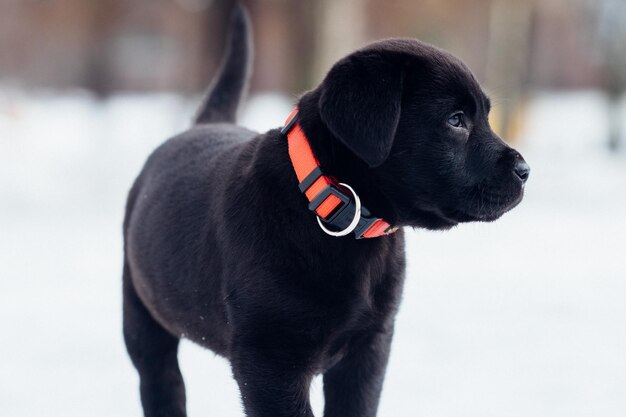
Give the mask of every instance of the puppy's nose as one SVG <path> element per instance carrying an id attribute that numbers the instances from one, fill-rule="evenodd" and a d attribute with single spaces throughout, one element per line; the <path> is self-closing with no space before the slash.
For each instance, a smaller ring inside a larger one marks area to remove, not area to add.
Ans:
<path id="1" fill-rule="evenodd" d="M 530 171 L 530 167 L 529 166 L 521 156 L 516 159 L 514 170 L 515 174 L 524 182 L 528 179 Z"/>

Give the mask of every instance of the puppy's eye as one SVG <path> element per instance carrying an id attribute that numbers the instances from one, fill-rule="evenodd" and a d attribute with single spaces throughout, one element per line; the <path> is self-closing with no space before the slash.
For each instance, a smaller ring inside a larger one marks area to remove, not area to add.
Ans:
<path id="1" fill-rule="evenodd" d="M 467 127 L 466 123 L 465 122 L 465 116 L 463 112 L 458 112 L 449 117 L 447 121 L 448 124 L 456 128 L 463 127 Z"/>

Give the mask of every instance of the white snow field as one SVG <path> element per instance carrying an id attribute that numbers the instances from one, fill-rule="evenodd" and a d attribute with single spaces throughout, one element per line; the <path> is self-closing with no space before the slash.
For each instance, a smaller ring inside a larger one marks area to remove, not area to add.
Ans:
<path id="1" fill-rule="evenodd" d="M 531 102 L 521 148 L 532 169 L 524 202 L 496 223 L 463 225 L 449 232 L 407 231 L 409 264 L 407 280 L 379 414 L 383 417 L 626 417 L 626 155 L 610 155 L 605 149 L 605 103 L 599 92 L 538 93 Z M 125 194 L 149 152 L 168 136 L 185 128 L 194 111 L 195 101 L 168 94 L 124 95 L 100 102 L 81 92 L 24 94 L 17 91 L 1 91 L 0 100 L 0 412 L 2 417 L 141 416 L 137 378 L 123 346 L 121 327 L 121 226 Z M 226 361 L 185 341 L 179 354 L 187 387 L 189 416 L 243 417 L 237 390 Z M 242 123 L 261 130 L 280 125 L 290 110 L 291 102 L 278 96 L 258 96 L 246 107 Z M 311 390 L 318 417 L 323 404 L 319 378 Z"/>

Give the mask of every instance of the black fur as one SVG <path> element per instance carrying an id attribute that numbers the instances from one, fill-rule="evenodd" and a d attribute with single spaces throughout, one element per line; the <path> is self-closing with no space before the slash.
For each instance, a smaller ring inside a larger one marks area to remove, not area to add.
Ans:
<path id="1" fill-rule="evenodd" d="M 401 297 L 405 266 L 403 231 L 373 239 L 335 238 L 323 234 L 300 191 L 287 151 L 287 140 L 275 129 L 261 135 L 230 124 L 201 124 L 166 142 L 151 155 L 129 194 L 125 222 L 124 333 L 128 351 L 140 376 L 142 401 L 146 416 L 185 416 L 185 392 L 176 357 L 179 338 L 185 337 L 229 359 L 248 417 L 313 416 L 308 399 L 309 383 L 316 374 L 324 373 L 325 417 L 375 417 L 393 333 L 394 319 Z M 445 229 L 465 221 L 489 221 L 497 218 L 521 201 L 524 180 L 519 172 L 525 165 L 521 157 L 490 130 L 487 120 L 489 102 L 469 70 L 458 59 L 430 45 L 409 39 L 380 41 L 339 61 L 319 87 L 301 96 L 299 120 L 325 172 L 354 187 L 369 210 L 399 226 Z M 223 70 L 200 115 L 199 122 L 231 120 L 244 84 L 242 68 L 232 68 L 232 75 Z M 231 55 L 247 54 L 247 46 L 235 40 L 225 64 L 246 62 Z M 447 121 L 458 109 L 465 113 L 467 129 L 454 128 Z M 244 39 L 245 27 L 235 18 L 233 39 Z"/>

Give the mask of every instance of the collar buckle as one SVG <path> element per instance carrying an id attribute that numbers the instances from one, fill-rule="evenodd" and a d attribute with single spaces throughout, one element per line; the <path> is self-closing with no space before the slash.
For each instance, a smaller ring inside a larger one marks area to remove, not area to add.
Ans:
<path id="1" fill-rule="evenodd" d="M 320 227 L 326 234 L 337 237 L 345 236 L 351 233 L 357 228 L 361 218 L 361 204 L 360 199 L 352 187 L 344 183 L 340 183 L 338 184 L 346 188 L 352 193 L 353 199 L 345 195 L 332 185 L 327 186 L 324 190 L 328 190 L 338 192 L 340 195 L 334 194 L 344 203 L 326 220 L 324 222 L 341 228 L 336 232 L 325 227 L 319 216 L 317 216 L 317 221 Z M 352 219 L 349 218 L 351 210 L 346 208 L 353 206 L 354 208 Z M 344 227 L 338 225 L 347 221 L 349 221 L 348 225 Z M 324 191 L 322 191 L 311 204 L 313 204 Z M 346 201 L 341 197 L 347 197 L 347 201 Z"/>

